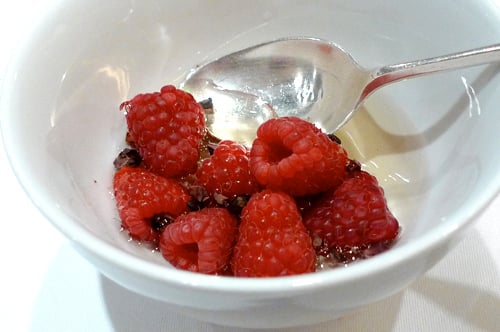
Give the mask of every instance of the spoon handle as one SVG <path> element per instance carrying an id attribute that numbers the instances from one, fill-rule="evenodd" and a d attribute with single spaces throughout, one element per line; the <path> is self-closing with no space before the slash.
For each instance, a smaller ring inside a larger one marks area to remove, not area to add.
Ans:
<path id="1" fill-rule="evenodd" d="M 372 79 L 366 86 L 362 94 L 362 98 L 366 97 L 377 89 L 390 83 L 405 79 L 443 71 L 469 67 L 493 62 L 500 61 L 500 44 L 496 44 L 483 47 L 446 55 L 403 63 L 390 65 L 379 68 L 371 73 Z"/>

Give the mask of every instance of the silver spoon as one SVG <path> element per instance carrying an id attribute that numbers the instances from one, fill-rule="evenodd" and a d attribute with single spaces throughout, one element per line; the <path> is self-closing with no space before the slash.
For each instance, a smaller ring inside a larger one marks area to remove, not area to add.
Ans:
<path id="1" fill-rule="evenodd" d="M 285 38 L 261 44 L 238 51 L 194 69 L 180 86 L 191 93 L 199 100 L 212 97 L 214 108 L 213 114 L 207 114 L 207 125 L 210 132 L 219 139 L 232 139 L 249 146 L 255 138 L 258 125 L 271 118 L 281 116 L 297 116 L 313 122 L 327 133 L 334 132 L 344 125 L 356 112 L 368 96 L 381 87 L 397 81 L 432 73 L 484 64 L 500 60 L 500 44 L 465 51 L 431 58 L 386 66 L 372 70 L 368 70 L 362 67 L 344 50 L 334 43 L 312 38 Z"/>

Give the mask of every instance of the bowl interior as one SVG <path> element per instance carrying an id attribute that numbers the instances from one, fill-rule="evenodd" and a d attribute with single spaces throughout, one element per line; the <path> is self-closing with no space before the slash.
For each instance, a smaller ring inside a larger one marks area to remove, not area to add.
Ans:
<path id="1" fill-rule="evenodd" d="M 332 1 L 313 6 L 303 1 L 269 1 L 237 2 L 231 1 L 162 3 L 153 1 L 129 2 L 67 1 L 51 12 L 20 50 L 4 84 L 1 125 L 7 152 L 17 175 L 34 202 L 62 232 L 83 245 L 103 243 L 127 256 L 133 255 L 152 263 L 157 269 L 172 269 L 158 254 L 134 243 L 122 232 L 113 201 L 111 183 L 114 158 L 124 145 L 125 123 L 123 115 L 118 109 L 120 103 L 140 92 L 154 91 L 166 83 L 178 84 L 190 69 L 207 60 L 267 40 L 289 36 L 317 37 L 338 42 L 367 68 L 471 48 L 495 42 L 500 34 L 497 6 L 487 1 L 457 4 L 452 1 L 434 2 L 429 9 L 416 3 L 398 7 L 398 0 L 364 5 L 361 9 L 344 1 Z M 385 190 L 391 208 L 404 227 L 401 239 L 393 250 L 401 260 L 428 242 L 436 241 L 468 223 L 489 201 L 500 187 L 498 142 L 500 117 L 500 96 L 495 90 L 500 84 L 499 65 L 488 65 L 404 82 L 385 88 L 369 98 L 364 109 L 339 133 L 349 152 L 379 179 Z M 481 17 L 481 27 L 468 17 Z M 422 15 L 426 15 L 426 25 L 421 23 Z M 451 11 L 451 15 L 437 15 L 445 11 Z M 104 254 L 117 254 L 112 250 Z"/>

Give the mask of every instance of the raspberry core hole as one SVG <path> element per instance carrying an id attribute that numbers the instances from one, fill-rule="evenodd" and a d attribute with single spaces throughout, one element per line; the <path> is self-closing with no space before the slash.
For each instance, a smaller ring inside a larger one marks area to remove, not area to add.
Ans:
<path id="1" fill-rule="evenodd" d="M 270 163 L 277 163 L 293 154 L 293 151 L 292 151 L 282 144 L 278 143 L 274 143 L 276 144 L 271 145 L 268 157 Z"/>
<path id="2" fill-rule="evenodd" d="M 197 265 L 198 263 L 198 255 L 199 249 L 197 243 L 186 243 L 188 244 L 184 244 L 180 247 L 179 254 L 191 263 Z"/>

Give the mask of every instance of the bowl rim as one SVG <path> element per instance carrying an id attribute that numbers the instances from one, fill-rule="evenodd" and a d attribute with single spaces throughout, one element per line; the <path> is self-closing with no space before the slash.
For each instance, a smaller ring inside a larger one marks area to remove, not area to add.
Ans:
<path id="1" fill-rule="evenodd" d="M 46 219 L 77 246 L 118 266 L 122 269 L 142 274 L 146 277 L 177 286 L 192 287 L 200 290 L 224 292 L 233 294 L 250 293 L 254 294 L 263 293 L 287 296 L 325 287 L 336 287 L 357 280 L 363 279 L 370 275 L 381 273 L 393 266 L 399 265 L 415 258 L 422 252 L 437 247 L 450 237 L 470 225 L 493 200 L 500 192 L 500 172 L 495 176 L 484 190 L 480 192 L 475 200 L 475 204 L 450 215 L 445 222 L 417 239 L 395 247 L 375 257 L 352 264 L 347 268 L 342 268 L 293 276 L 264 278 L 249 278 L 208 275 L 171 268 L 141 259 L 106 242 L 75 222 L 70 217 L 48 203 L 47 197 L 39 190 L 30 185 L 30 175 L 23 171 L 23 161 L 16 149 L 14 130 L 8 126 L 11 108 L 10 101 L 20 68 L 33 39 L 37 40 L 43 36 L 33 35 L 34 28 L 13 52 L 11 59 L 6 67 L 3 81 L 0 87 L 0 131 L 6 156 L 19 183 L 30 200 Z M 50 19 L 50 15 L 46 15 L 44 21 Z M 56 8 L 52 8 L 52 14 L 57 12 Z"/>

